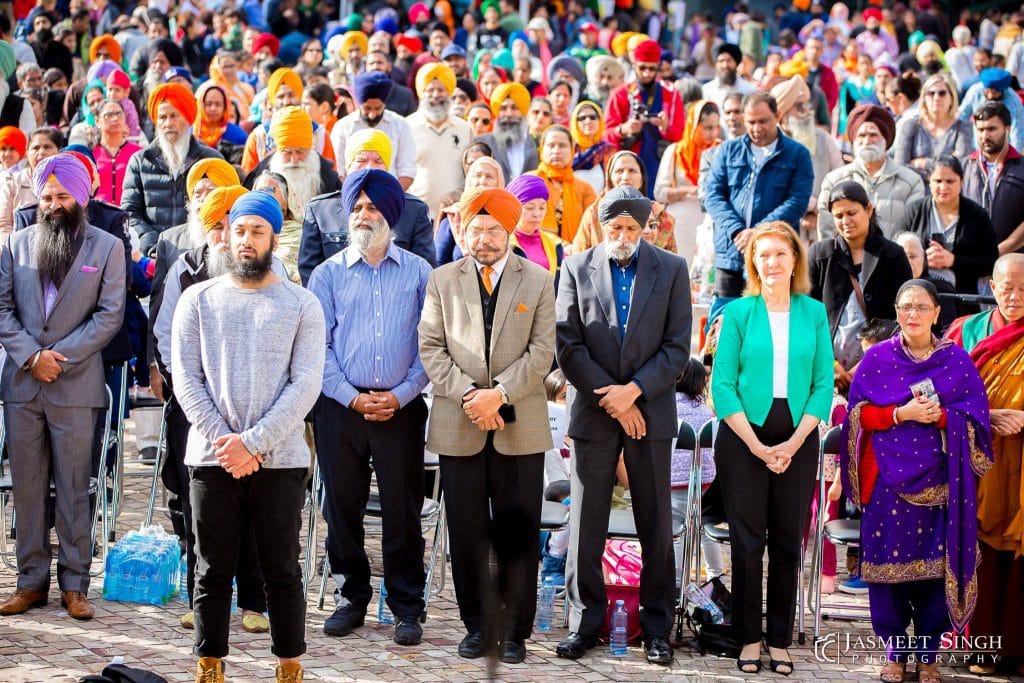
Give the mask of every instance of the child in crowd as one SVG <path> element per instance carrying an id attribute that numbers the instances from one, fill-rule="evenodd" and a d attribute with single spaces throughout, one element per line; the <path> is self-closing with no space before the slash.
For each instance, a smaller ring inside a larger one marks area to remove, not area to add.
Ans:
<path id="1" fill-rule="evenodd" d="M 554 447 L 545 453 L 545 500 L 569 504 L 570 488 L 569 453 L 566 436 L 567 423 L 566 400 L 568 385 L 561 369 L 555 369 L 545 379 L 550 424 L 552 432 Z M 553 576 L 555 585 L 564 586 L 564 577 L 569 537 L 569 529 L 541 533 L 541 549 L 542 563 L 540 579 L 542 583 L 547 576 Z"/>

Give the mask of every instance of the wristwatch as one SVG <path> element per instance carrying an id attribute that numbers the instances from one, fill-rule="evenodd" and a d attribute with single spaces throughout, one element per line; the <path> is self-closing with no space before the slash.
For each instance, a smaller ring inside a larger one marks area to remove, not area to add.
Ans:
<path id="1" fill-rule="evenodd" d="M 503 405 L 508 405 L 510 402 L 509 397 L 507 392 L 503 386 L 499 384 L 494 388 L 500 393 Z"/>

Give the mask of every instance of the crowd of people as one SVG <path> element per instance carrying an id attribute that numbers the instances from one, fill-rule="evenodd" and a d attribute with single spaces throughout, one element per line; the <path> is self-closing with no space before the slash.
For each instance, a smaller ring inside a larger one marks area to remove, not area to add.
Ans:
<path id="1" fill-rule="evenodd" d="M 639 623 L 646 660 L 670 665 L 678 589 L 673 514 L 684 506 L 691 454 L 673 449 L 680 421 L 719 421 L 701 514 L 729 526 L 730 564 L 705 538 L 707 573 L 727 574 L 738 669 L 757 674 L 766 647 L 771 671 L 788 676 L 800 562 L 811 513 L 860 519 L 861 536 L 839 581 L 835 546 L 825 546 L 821 588 L 868 594 L 873 629 L 888 646 L 882 681 L 937 680 L 944 632 L 991 636 L 996 648 L 973 660 L 974 673 L 1024 672 L 1024 457 L 1024 415 L 1019 386 L 1024 348 L 1024 115 L 1024 11 L 951 14 L 935 0 L 872 0 L 856 15 L 843 2 L 793 0 L 767 16 L 741 3 L 679 21 L 643 0 L 617 0 L 605 15 L 593 0 L 534 2 L 525 13 L 511 0 L 359 3 L 339 18 L 337 2 L 213 0 L 142 5 L 118 0 L 25 0 L 0 17 L 0 317 L 3 410 L 16 516 L 18 580 L 0 615 L 17 615 L 47 603 L 51 572 L 50 526 L 55 526 L 60 602 L 74 619 L 92 619 L 90 478 L 98 478 L 107 395 L 151 395 L 165 403 L 167 459 L 162 475 L 186 562 L 190 607 L 180 624 L 195 631 L 198 681 L 223 681 L 233 580 L 246 632 L 270 631 L 279 681 L 301 681 L 306 621 L 299 533 L 314 457 L 323 480 L 327 570 L 337 585 L 324 633 L 343 638 L 362 626 L 374 593 L 362 524 L 374 480 L 383 519 L 383 586 L 398 645 L 416 646 L 424 635 L 424 451 L 438 454 L 456 601 L 466 633 L 457 654 L 522 663 L 534 626 L 539 571 L 564 579 L 569 629 L 555 652 L 576 660 L 595 647 L 608 616 L 602 565 L 610 511 L 626 490 L 642 552 Z M 538 541 L 544 499 L 569 504 L 568 532 Z M 819 464 L 819 434 L 842 427 L 840 457 Z M 155 450 L 160 426 L 135 416 L 140 453 Z M 818 471 L 828 482 L 828 500 L 815 500 Z"/>

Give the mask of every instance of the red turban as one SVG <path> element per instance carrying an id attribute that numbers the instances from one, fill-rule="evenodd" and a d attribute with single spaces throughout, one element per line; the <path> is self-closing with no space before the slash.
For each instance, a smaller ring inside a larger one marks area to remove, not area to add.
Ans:
<path id="1" fill-rule="evenodd" d="M 275 58 L 278 54 L 280 49 L 280 40 L 272 34 L 268 33 L 261 33 L 253 39 L 251 51 L 254 56 L 259 53 L 262 48 L 268 47 Z"/>
<path id="2" fill-rule="evenodd" d="M 634 58 L 637 63 L 659 63 L 661 60 L 661 48 L 658 43 L 653 40 L 645 40 L 636 47 L 634 51 Z"/>
<path id="3" fill-rule="evenodd" d="M 150 117 L 155 123 L 157 121 L 159 105 L 165 102 L 171 104 L 186 120 L 190 125 L 194 123 L 197 113 L 197 104 L 191 89 L 181 83 L 165 83 L 156 87 L 149 96 L 147 109 Z"/>
<path id="4" fill-rule="evenodd" d="M 880 22 L 884 21 L 883 20 L 883 15 L 880 9 L 876 7 L 870 7 L 872 8 L 865 9 L 862 13 L 862 18 L 865 23 L 869 20 L 873 18 Z"/>
<path id="5" fill-rule="evenodd" d="M 27 148 L 27 139 L 25 135 L 19 128 L 12 126 L 0 127 L 0 147 L 12 147 L 18 152 L 20 157 L 24 158 Z"/>

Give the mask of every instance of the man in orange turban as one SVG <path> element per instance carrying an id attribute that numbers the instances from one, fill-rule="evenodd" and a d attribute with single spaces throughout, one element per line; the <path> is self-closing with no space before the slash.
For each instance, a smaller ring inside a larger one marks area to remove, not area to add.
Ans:
<path id="1" fill-rule="evenodd" d="M 495 88 L 490 97 L 491 114 L 496 118 L 493 132 L 476 138 L 489 146 L 502 169 L 505 179 L 512 179 L 526 172 L 536 169 L 539 162 L 537 147 L 528 134 L 526 115 L 529 111 L 530 101 L 529 91 L 519 82 L 501 84 Z"/>
<path id="2" fill-rule="evenodd" d="M 542 381 L 552 365 L 555 334 L 554 291 L 548 271 L 511 252 L 508 242 L 523 209 L 514 194 L 502 189 L 474 188 L 463 194 L 459 205 L 468 256 L 434 270 L 430 279 L 418 329 L 420 360 L 435 390 L 428 425 L 428 450 L 440 454 L 441 480 L 448 511 L 450 547 L 459 613 L 467 633 L 457 648 L 460 657 L 474 660 L 498 642 L 498 656 L 503 663 L 521 663 L 526 655 L 525 641 L 531 635 L 537 602 L 538 543 L 525 542 L 539 533 L 545 451 L 551 448 L 551 436 L 538 428 L 548 416 Z M 512 525 L 524 540 L 521 554 L 501 562 L 494 580 L 488 563 L 490 529 Z M 503 587 L 494 602 L 503 613 L 485 616 L 479 587 L 492 585 Z M 491 623 L 501 625 L 496 633 Z"/>
<path id="3" fill-rule="evenodd" d="M 120 45 L 111 34 L 102 34 L 92 39 L 89 48 L 89 64 L 94 64 L 103 59 L 108 59 L 114 62 L 119 66 L 122 64 L 123 51 Z"/>

